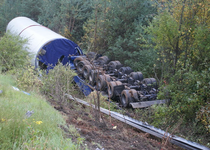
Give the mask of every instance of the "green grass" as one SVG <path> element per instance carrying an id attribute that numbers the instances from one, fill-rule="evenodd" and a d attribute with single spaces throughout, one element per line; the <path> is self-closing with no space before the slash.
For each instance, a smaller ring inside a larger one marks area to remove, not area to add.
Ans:
<path id="1" fill-rule="evenodd" d="M 15 86 L 15 82 L 11 76 L 0 75 L 0 90 L 4 90 L 0 95 L 0 140 L 0 149 L 45 149 L 79 149 L 78 145 L 73 144 L 70 139 L 64 139 L 62 131 L 59 127 L 59 125 L 65 125 L 64 121 L 61 115 L 46 102 L 44 98 L 39 95 L 32 93 L 30 96 L 25 94 L 20 91 L 15 91 L 11 86 Z M 28 119 L 26 116 L 26 111 L 35 111 Z"/>

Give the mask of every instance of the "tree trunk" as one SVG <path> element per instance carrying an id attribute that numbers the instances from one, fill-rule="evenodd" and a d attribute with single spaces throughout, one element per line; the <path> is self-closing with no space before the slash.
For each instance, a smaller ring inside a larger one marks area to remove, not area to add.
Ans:
<path id="1" fill-rule="evenodd" d="M 173 73 L 175 74 L 176 70 L 176 65 L 178 60 L 179 52 L 180 54 L 179 47 L 179 42 L 180 34 L 177 38 L 177 41 L 175 49 L 175 54 L 174 65 L 174 69 Z M 184 0 L 181 14 L 180 19 L 178 32 L 181 32 L 181 28 L 183 15 L 184 10 L 185 6 L 185 4 L 186 0 Z"/>
<path id="2" fill-rule="evenodd" d="M 95 12 L 95 22 L 94 35 L 94 50 L 96 53 L 96 41 L 97 27 L 97 10 L 98 12 L 97 7 L 96 5 Z"/>

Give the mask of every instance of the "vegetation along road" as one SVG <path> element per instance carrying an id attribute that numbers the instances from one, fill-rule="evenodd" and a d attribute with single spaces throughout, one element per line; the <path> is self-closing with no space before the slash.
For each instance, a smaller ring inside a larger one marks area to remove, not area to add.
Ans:
<path id="1" fill-rule="evenodd" d="M 84 0 L 47 0 L 43 1 L 21 0 L 17 1 L 3 0 L 0 3 L 0 86 L 0 107 L 0 149 L 108 149 L 177 149 L 172 145 L 168 144 L 165 139 L 159 140 L 104 115 L 99 118 L 94 110 L 68 99 L 63 93 L 67 93 L 86 100 L 94 102 L 94 98 L 84 97 L 71 82 L 74 72 L 61 65 L 57 66 L 46 75 L 42 73 L 42 81 L 38 79 L 39 72 L 29 65 L 28 54 L 23 46 L 28 41 L 4 32 L 9 21 L 18 16 L 25 16 L 43 25 L 77 43 L 85 53 L 91 51 L 108 56 L 111 60 L 118 60 L 123 64 L 143 73 L 145 77 L 151 77 L 157 80 L 159 87 L 158 99 L 170 99 L 170 103 L 152 106 L 144 109 L 118 109 L 113 105 L 101 100 L 101 107 L 120 112 L 186 139 L 199 143 L 210 148 L 210 76 L 210 13 L 208 0 L 199 1 L 183 0 L 174 1 L 162 0 L 134 0 L 130 1 L 122 0 L 100 0 L 96 1 Z M 31 94 L 30 96 L 12 89 L 12 85 Z M 28 119 L 25 114 L 28 110 L 34 112 Z M 55 111 L 51 106 L 60 111 Z"/>

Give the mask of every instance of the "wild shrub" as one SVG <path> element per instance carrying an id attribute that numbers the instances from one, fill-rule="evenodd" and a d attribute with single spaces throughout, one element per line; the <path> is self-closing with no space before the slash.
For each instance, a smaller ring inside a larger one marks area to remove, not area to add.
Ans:
<path id="1" fill-rule="evenodd" d="M 120 111 L 116 109 L 117 105 L 113 101 L 109 100 L 108 99 L 105 95 L 104 97 L 99 91 L 100 106 L 100 107 L 111 110 L 111 111 L 115 111 L 117 112 Z M 97 97 L 98 91 L 96 92 L 95 90 L 94 92 L 90 92 L 92 93 L 86 97 L 86 102 L 87 100 L 90 104 L 94 104 L 95 105 Z"/>
<path id="2" fill-rule="evenodd" d="M 201 122 L 205 127 L 208 133 L 209 131 L 210 133 L 210 103 L 208 102 L 207 101 L 206 105 L 202 106 L 198 112 L 197 112 L 196 116 L 199 121 L 201 121 Z"/>
<path id="3" fill-rule="evenodd" d="M 27 47 L 22 46 L 27 43 L 27 40 L 23 39 L 16 35 L 12 35 L 10 32 L 6 32 L 3 37 L 0 38 L 0 63 L 1 69 L 0 71 L 4 72 L 9 71 L 15 69 L 21 68 L 26 65 L 27 62 L 28 64 L 28 59 L 26 59 L 29 55 L 29 53 L 27 51 Z"/>
<path id="4" fill-rule="evenodd" d="M 21 89 L 29 92 L 30 91 L 38 91 L 41 86 L 42 86 L 42 82 L 40 78 L 38 76 L 39 71 L 38 73 L 38 71 L 34 69 L 34 66 L 28 65 L 24 66 L 23 67 L 23 68 L 16 71 L 16 81 L 17 87 Z"/>
<path id="5" fill-rule="evenodd" d="M 72 70 L 71 70 L 69 66 L 63 66 L 63 65 L 59 63 L 58 65 L 54 67 L 54 69 L 49 70 L 47 74 L 46 71 L 43 71 L 41 79 L 43 84 L 40 89 L 40 90 L 45 96 L 57 101 L 62 102 L 67 102 L 67 98 L 66 98 L 65 94 L 75 94 L 76 92 L 74 88 L 73 77 L 77 74 Z"/>
<path id="6" fill-rule="evenodd" d="M 210 95 L 209 91 L 210 85 L 210 81 L 209 70 L 204 70 L 200 72 L 196 71 L 192 71 L 191 69 L 188 71 L 184 70 L 180 70 L 172 77 L 169 85 L 163 85 L 165 86 L 159 95 L 159 99 L 164 98 L 164 93 L 168 93 L 167 97 L 171 99 L 169 105 L 164 107 L 163 106 L 153 107 L 155 111 L 152 124 L 156 126 L 165 128 L 170 127 L 174 128 L 181 119 L 182 121 L 181 126 L 186 129 L 186 131 L 182 131 L 185 136 L 191 135 L 191 139 L 201 143 L 201 141 L 197 141 L 196 137 L 202 137 L 198 139 L 205 140 L 209 135 L 210 127 L 209 106 L 210 98 L 209 100 Z M 204 144 L 206 142 L 202 141 Z"/>
<path id="7" fill-rule="evenodd" d="M 155 64 L 157 77 L 160 79 L 160 83 L 163 84 L 160 90 L 158 98 L 161 99 L 170 99 L 170 103 L 168 105 L 153 107 L 154 111 L 153 124 L 157 126 L 162 127 L 165 129 L 170 126 L 176 127 L 179 123 L 180 127 L 184 127 L 185 131 L 179 131 L 183 136 L 183 132 L 187 138 L 202 136 L 203 139 L 209 137 L 209 98 L 210 78 L 209 74 L 210 68 L 209 64 L 210 60 L 210 47 L 209 42 L 210 38 L 209 21 L 209 15 L 205 13 L 208 8 L 207 4 L 209 2 L 205 0 L 201 2 L 193 1 L 178 1 L 174 2 L 168 1 L 158 8 L 158 14 L 147 29 L 148 33 L 153 37 L 152 40 L 156 45 L 153 45 L 158 57 Z M 196 9 L 197 13 L 193 13 Z M 180 119 L 182 122 L 180 125 Z"/>

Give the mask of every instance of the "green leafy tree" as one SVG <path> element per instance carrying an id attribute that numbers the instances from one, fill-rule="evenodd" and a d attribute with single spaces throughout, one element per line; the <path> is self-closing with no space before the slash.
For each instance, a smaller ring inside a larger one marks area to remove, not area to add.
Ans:
<path id="1" fill-rule="evenodd" d="M 156 8 L 152 6 L 152 1 L 143 1 L 133 0 L 135 1 L 118 0 L 112 1 L 103 0 L 95 2 L 94 9 L 92 16 L 85 24 L 83 29 L 87 32 L 83 38 L 85 42 L 87 51 L 94 51 L 100 53 L 109 55 L 113 59 L 118 60 L 124 64 L 131 66 L 134 70 L 143 71 L 143 73 L 150 72 L 151 74 L 155 58 L 155 54 L 153 50 L 149 49 L 148 47 L 144 47 L 145 43 L 145 39 L 149 38 L 142 27 L 148 25 L 148 22 L 152 20 L 153 16 L 156 12 Z M 143 37 L 139 39 L 139 33 Z"/>
<path id="2" fill-rule="evenodd" d="M 179 1 L 166 1 L 160 6 L 159 11 L 159 15 L 155 17 L 153 21 L 150 25 L 148 32 L 149 32 L 153 35 L 153 39 L 152 39 L 155 44 L 154 48 L 156 49 L 159 57 L 157 61 L 159 69 L 163 68 L 161 71 L 163 72 L 161 76 L 162 78 L 166 74 L 175 74 L 176 70 L 178 70 L 183 67 L 183 68 L 187 68 L 187 63 L 192 64 L 194 69 L 199 70 L 201 63 L 209 57 L 207 42 L 205 45 L 201 45 L 205 43 L 200 41 L 198 37 L 203 36 L 204 33 L 208 34 L 209 22 L 210 22 L 207 5 L 208 1 L 204 1 L 200 2 L 198 1 L 182 0 Z M 208 36 L 204 35 L 204 41 Z M 204 32 L 200 32 L 203 30 Z"/>
<path id="3" fill-rule="evenodd" d="M 44 1 L 43 2 L 43 9 L 41 9 L 41 14 L 42 15 L 38 16 L 38 22 L 45 26 L 50 28 L 51 29 L 56 32 L 59 32 L 60 27 L 61 29 L 60 22 L 61 16 L 58 15 L 60 11 L 60 1 L 54 0 L 46 0 Z"/>
<path id="4" fill-rule="evenodd" d="M 20 1 L 12 0 L 5 0 L 0 3 L 0 35 L 3 35 L 7 25 L 13 18 L 21 16 L 25 16 L 30 18 L 36 21 L 37 21 L 38 17 L 40 14 L 42 7 L 42 1 L 40 0 L 36 1 L 30 0 L 18 0 Z"/>
<path id="5" fill-rule="evenodd" d="M 0 9 L 0 29 L 1 35 L 3 35 L 6 29 L 6 27 L 9 21 L 13 19 L 13 18 L 17 16 L 21 16 L 23 15 L 21 11 L 22 9 L 22 7 L 17 1 L 13 0 L 4 0 L 2 4 L 1 2 Z"/>
<path id="6" fill-rule="evenodd" d="M 90 0 L 63 0 L 59 1 L 55 0 L 48 0 L 43 2 L 44 7 L 41 11 L 41 15 L 39 15 L 39 22 L 44 25 L 48 27 L 54 31 L 64 35 L 66 37 L 76 42 L 80 42 L 82 37 L 84 33 L 83 28 L 83 24 L 89 16 L 90 12 L 92 11 L 91 7 L 91 3 Z"/>
<path id="7" fill-rule="evenodd" d="M 195 129 L 192 133 L 192 135 L 207 137 L 206 128 L 208 132 L 210 126 L 209 121 L 209 103 L 210 101 L 209 96 L 210 80 L 209 76 L 210 66 L 210 46 L 209 42 L 210 38 L 210 21 L 208 4 L 209 4 L 208 0 L 200 1 L 181 0 L 179 1 L 162 1 L 158 3 L 158 15 L 153 20 L 149 27 L 145 30 L 153 36 L 152 40 L 154 48 L 156 51 L 158 56 L 156 66 L 158 76 L 163 81 L 162 91 L 159 95 L 159 98 L 170 98 L 171 100 L 169 106 L 164 109 L 164 112 L 157 109 L 155 114 L 154 121 L 155 122 L 157 118 L 167 118 L 166 120 L 158 123 L 165 123 L 169 125 L 175 126 L 177 122 L 181 119 L 183 120 L 182 126 L 183 125 L 195 124 Z"/>
<path id="8" fill-rule="evenodd" d="M 81 42 L 81 38 L 84 34 L 83 25 L 84 23 L 90 15 L 90 14 L 92 11 L 92 4 L 90 0 L 71 0 L 73 1 L 66 0 L 62 0 L 61 3 L 60 13 L 63 14 L 64 14 L 61 20 L 62 27 L 62 33 L 66 33 L 70 33 L 75 40 L 75 42 Z M 65 29 L 65 32 L 64 31 Z"/>
<path id="9" fill-rule="evenodd" d="M 27 40 L 24 40 L 22 39 L 18 36 L 13 35 L 8 32 L 9 33 L 5 33 L 3 37 L 0 38 L 0 67 L 1 67 L 0 71 L 5 72 L 5 71 L 9 71 L 15 69 L 21 68 L 27 64 L 28 62 L 27 56 L 29 59 L 29 54 L 27 51 L 27 47 L 23 47 L 24 44 L 26 44 Z"/>
<path id="10" fill-rule="evenodd" d="M 40 11 L 46 7 L 43 4 L 44 1 L 40 0 L 35 0 L 37 1 L 31 0 L 23 0 L 21 3 L 21 4 L 23 8 L 23 10 L 22 10 L 25 16 L 28 17 L 33 20 L 38 21 L 38 17 L 43 14 L 40 13 L 42 12 Z"/>

